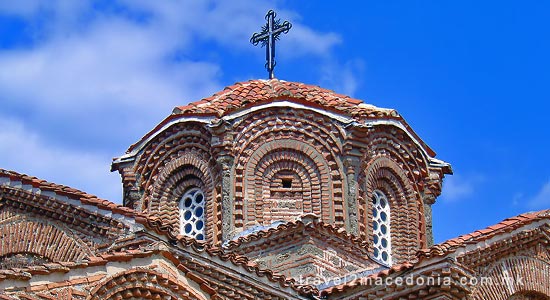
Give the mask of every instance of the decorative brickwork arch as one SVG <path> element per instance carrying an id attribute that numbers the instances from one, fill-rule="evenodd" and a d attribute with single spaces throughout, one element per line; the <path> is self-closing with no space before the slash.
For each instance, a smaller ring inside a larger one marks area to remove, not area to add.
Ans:
<path id="1" fill-rule="evenodd" d="M 1 224 L 0 242 L 0 260 L 8 259 L 14 255 L 20 254 L 34 256 L 53 262 L 58 262 L 79 261 L 94 254 L 91 249 L 77 236 L 59 224 L 55 225 L 48 223 L 33 220 L 19 219 L 14 222 Z"/>
<path id="2" fill-rule="evenodd" d="M 237 230 L 252 225 L 253 219 L 251 213 L 256 213 L 256 207 L 245 211 L 246 203 L 259 189 L 250 189 L 265 182 L 266 178 L 256 178 L 259 174 L 263 174 L 262 168 L 271 179 L 293 176 L 301 186 L 307 190 L 305 197 L 317 197 L 318 189 L 311 182 L 321 182 L 321 220 L 327 222 L 344 227 L 346 214 L 343 193 L 346 183 L 343 179 L 342 148 L 343 133 L 341 128 L 337 126 L 335 121 L 323 115 L 309 111 L 291 108 L 268 108 L 250 114 L 235 123 L 233 129 L 236 133 L 232 152 L 235 157 L 234 178 L 235 188 L 235 226 Z M 306 200 L 303 205 L 316 214 L 319 210 L 314 201 Z M 260 223 L 264 222 L 260 215 L 256 220 Z M 261 159 L 265 155 L 271 155 L 271 158 Z M 288 175 L 285 170 L 292 170 Z M 279 158 L 279 162 L 271 161 Z M 286 156 L 287 160 L 281 159 Z"/>
<path id="3" fill-rule="evenodd" d="M 189 286 L 173 277 L 153 270 L 143 269 L 133 269 L 125 272 L 120 273 L 108 278 L 92 290 L 87 300 L 130 299 L 151 299 L 190 300 L 205 300 L 210 298 L 194 290 Z"/>
<path id="4" fill-rule="evenodd" d="M 405 174 L 413 183 L 419 183 L 429 176 L 428 160 L 421 148 L 415 143 L 411 139 L 403 130 L 393 126 L 384 126 L 379 128 L 369 136 L 368 157 L 374 157 L 381 155 L 391 157 L 394 161 L 398 163 Z"/>
<path id="5" fill-rule="evenodd" d="M 372 208 L 372 201 L 375 191 L 381 191 L 388 199 L 390 206 L 391 233 L 392 247 L 392 262 L 397 263 L 409 260 L 413 258 L 416 251 L 422 246 L 420 242 L 421 238 L 420 233 L 423 229 L 423 224 L 419 217 L 423 208 L 420 201 L 414 192 L 414 188 L 398 164 L 390 158 L 381 156 L 371 159 L 366 165 L 364 172 L 360 173 L 359 192 L 359 224 L 362 235 L 372 241 L 373 236 L 372 219 L 373 221 Z"/>
<path id="6" fill-rule="evenodd" d="M 134 188 L 141 194 L 141 200 L 133 206 L 138 211 L 146 210 L 153 186 L 158 186 L 159 175 L 166 166 L 173 161 L 188 153 L 192 153 L 196 156 L 198 160 L 205 162 L 210 174 L 215 172 L 215 163 L 211 156 L 211 135 L 203 123 L 186 122 L 173 125 L 156 136 L 137 154 L 132 170 L 122 169 L 122 173 L 125 189 Z M 215 173 L 210 176 L 216 176 Z"/>
<path id="7" fill-rule="evenodd" d="M 214 212 L 216 204 L 215 197 L 214 180 L 210 171 L 211 169 L 206 161 L 200 156 L 192 152 L 186 152 L 179 157 L 169 162 L 161 169 L 156 177 L 155 182 L 147 191 L 144 204 L 148 213 L 159 217 L 168 224 L 172 225 L 175 234 L 179 234 L 180 230 L 179 202 L 184 193 L 193 188 L 198 188 L 204 193 L 206 204 L 205 203 L 206 239 L 211 240 L 214 235 L 213 229 L 214 219 Z"/>
<path id="8" fill-rule="evenodd" d="M 247 227 L 258 223 L 267 225 L 276 220 L 283 220 L 290 221 L 305 213 L 314 213 L 320 216 L 332 215 L 329 209 L 331 207 L 329 187 L 332 183 L 329 176 L 329 166 L 320 153 L 310 146 L 304 143 L 295 140 L 283 139 L 266 143 L 257 149 L 251 156 L 246 167 L 244 190 L 246 197 L 244 201 L 246 210 L 244 212 Z M 284 179 L 291 180 L 289 187 L 284 187 Z"/>
<path id="9" fill-rule="evenodd" d="M 487 271 L 478 277 L 479 284 L 474 286 L 472 294 L 472 299 L 481 300 L 519 299 L 542 299 L 546 300 L 550 299 L 550 263 L 537 258 L 525 256 L 515 256 L 500 260 L 491 266 Z M 534 298 L 530 298 L 527 296 L 537 296 Z"/>
<path id="10" fill-rule="evenodd" d="M 210 150 L 210 142 L 211 136 L 202 123 L 197 123 L 188 122 L 176 124 L 165 130 L 154 138 L 140 153 L 136 159 L 135 170 L 135 174 L 141 174 L 140 185 L 144 190 L 149 185 L 153 183 L 148 181 L 153 178 L 161 167 L 175 158 L 179 157 L 179 153 L 193 150 L 209 156 Z"/>

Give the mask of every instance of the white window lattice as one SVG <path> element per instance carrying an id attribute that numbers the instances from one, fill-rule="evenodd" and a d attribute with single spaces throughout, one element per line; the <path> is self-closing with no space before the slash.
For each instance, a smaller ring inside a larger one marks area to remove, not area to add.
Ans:
<path id="1" fill-rule="evenodd" d="M 374 258 L 379 261 L 387 265 L 391 265 L 391 246 L 390 223 L 390 207 L 386 196 L 380 190 L 375 190 L 372 200 L 373 206 L 373 230 Z"/>
<path id="2" fill-rule="evenodd" d="M 180 234 L 194 238 L 198 240 L 204 240 L 204 214 L 205 200 L 204 193 L 198 188 L 193 188 L 186 192 L 182 197 L 179 205 L 180 211 Z"/>

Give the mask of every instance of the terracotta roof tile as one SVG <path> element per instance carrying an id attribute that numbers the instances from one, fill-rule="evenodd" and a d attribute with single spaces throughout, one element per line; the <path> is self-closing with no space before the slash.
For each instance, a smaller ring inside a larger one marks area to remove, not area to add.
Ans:
<path id="1" fill-rule="evenodd" d="M 453 252 L 457 249 L 464 246 L 477 243 L 491 238 L 498 234 L 512 231 L 518 228 L 539 220 L 546 219 L 550 219 L 550 210 L 542 210 L 542 211 L 526 213 L 506 219 L 496 224 L 480 230 L 451 239 L 439 244 L 437 244 L 427 249 L 423 249 L 417 252 L 417 256 L 420 258 L 426 258 L 438 256 L 443 256 Z"/>
<path id="2" fill-rule="evenodd" d="M 13 268 L 0 270 L 0 281 L 7 279 L 15 279 L 28 280 L 34 275 L 41 275 L 61 272 L 64 273 L 68 272 L 72 269 L 87 268 L 85 267 L 92 266 L 104 265 L 109 262 L 118 261 L 127 261 L 135 257 L 143 257 L 148 256 L 154 253 L 154 251 L 144 251 L 128 250 L 128 251 L 112 253 L 107 253 L 96 256 L 89 257 L 82 261 L 78 262 L 64 262 L 48 263 L 40 265 L 36 265 L 20 268 Z"/>
<path id="3" fill-rule="evenodd" d="M 365 277 L 360 277 L 342 284 L 330 287 L 325 289 L 320 292 L 320 296 L 323 297 L 337 292 L 341 292 L 346 290 L 363 284 L 369 280 L 373 281 L 377 278 L 383 278 L 395 273 L 406 271 L 411 269 L 415 266 L 409 262 L 405 262 L 400 264 L 396 264 L 387 269 L 381 271 L 377 273 L 372 274 Z"/>
<path id="4" fill-rule="evenodd" d="M 59 195 L 78 200 L 83 204 L 92 205 L 104 210 L 107 210 L 127 216 L 132 217 L 136 214 L 132 209 L 119 205 L 107 200 L 99 198 L 98 197 L 68 186 L 57 184 L 31 176 L 4 169 L 0 169 L 0 177 L 6 177 L 10 179 L 10 181 L 19 181 L 24 185 L 29 185 L 44 191 L 52 191 Z"/>
<path id="5" fill-rule="evenodd" d="M 420 259 L 435 256 L 443 256 L 452 252 L 458 248 L 466 245 L 475 243 L 486 240 L 500 233 L 511 231 L 542 219 L 550 219 L 550 210 L 542 210 L 544 211 L 532 212 L 523 214 L 506 219 L 501 222 L 491 226 L 485 229 L 476 231 L 472 233 L 460 236 L 435 245 L 429 248 L 418 251 L 417 255 Z M 366 278 L 371 278 L 375 279 L 379 277 L 385 277 L 392 274 L 413 269 L 420 261 L 415 263 L 405 262 L 401 264 L 395 265 L 390 268 L 368 276 Z M 340 285 L 334 286 L 321 291 L 320 296 L 326 296 L 336 292 L 341 292 L 353 287 L 358 286 L 365 282 L 365 278 L 358 278 Z"/>
<path id="6" fill-rule="evenodd" d="M 236 83 L 211 96 L 184 106 L 179 106 L 174 109 L 174 114 L 191 115 L 210 115 L 221 117 L 239 109 L 245 108 L 254 104 L 267 103 L 271 101 L 282 100 L 291 100 L 316 104 L 327 110 L 337 111 L 344 114 L 357 117 L 370 118 L 400 118 L 396 110 L 380 108 L 370 105 L 363 104 L 363 101 L 322 88 L 317 86 L 294 82 L 289 82 L 276 79 L 269 80 L 252 80 L 245 82 Z"/>
<path id="7" fill-rule="evenodd" d="M 85 205 L 91 205 L 104 210 L 120 214 L 133 219 L 138 223 L 143 225 L 150 229 L 167 236 L 172 239 L 176 239 L 176 237 L 170 233 L 171 227 L 161 222 L 159 218 L 151 216 L 135 211 L 132 209 L 112 202 L 70 187 L 53 183 L 34 177 L 8 170 L 0 169 L 0 178 L 5 177 L 10 178 L 10 181 L 16 181 L 20 182 L 24 185 L 30 185 L 41 190 L 56 192 L 54 193 L 65 196 L 69 198 L 78 200 Z"/>
<path id="8" fill-rule="evenodd" d="M 230 241 L 223 247 L 228 250 L 233 250 L 238 248 L 251 242 L 262 240 L 268 242 L 269 238 L 276 235 L 283 234 L 288 231 L 299 230 L 316 230 L 327 233 L 329 235 L 339 237 L 346 245 L 350 243 L 358 247 L 366 250 L 368 246 L 368 242 L 351 234 L 349 234 L 342 229 L 320 221 L 306 222 L 300 220 L 292 221 L 281 224 L 275 227 L 264 229 L 242 236 L 235 240 Z M 335 242 L 331 238 L 330 242 Z"/>
<path id="9" fill-rule="evenodd" d="M 88 257 L 83 262 L 69 262 L 49 263 L 41 265 L 0 270 L 0 282 L 7 279 L 26 280 L 30 280 L 35 275 L 41 275 L 61 272 L 65 273 L 73 269 L 85 268 L 91 266 L 97 266 L 104 265 L 110 262 L 124 262 L 129 261 L 135 258 L 147 257 L 153 254 L 159 253 L 164 254 L 170 254 L 170 252 L 162 249 L 146 250 L 134 250 L 136 249 L 109 253 L 104 253 L 99 256 Z M 241 255 L 226 252 L 218 247 L 207 245 L 190 238 L 182 237 L 178 241 L 184 246 L 191 246 L 195 251 L 202 252 L 206 252 L 209 256 L 217 257 L 223 261 L 228 261 L 237 266 L 242 266 L 249 272 L 254 273 L 261 277 L 267 277 L 269 281 L 277 283 L 282 287 L 289 287 L 302 294 L 315 294 L 319 291 L 312 286 L 298 285 L 294 279 L 288 279 L 283 275 L 277 274 L 270 270 L 260 269 L 256 263 Z"/>
<path id="10" fill-rule="evenodd" d="M 141 223 L 154 230 L 158 233 L 166 236 L 175 241 L 179 242 L 181 246 L 194 248 L 192 249 L 198 252 L 206 251 L 210 256 L 216 256 L 225 261 L 229 261 L 235 265 L 239 265 L 261 277 L 266 277 L 273 282 L 277 282 L 283 287 L 289 286 L 301 294 L 315 294 L 319 291 L 312 286 L 306 285 L 298 285 L 294 279 L 287 278 L 283 275 L 278 274 L 268 269 L 262 269 L 255 263 L 251 261 L 246 257 L 235 253 L 227 252 L 222 248 L 208 244 L 204 241 L 199 241 L 195 239 L 181 235 L 173 235 L 174 230 L 171 225 L 162 222 L 159 218 L 142 215 L 136 217 L 136 221 Z"/>

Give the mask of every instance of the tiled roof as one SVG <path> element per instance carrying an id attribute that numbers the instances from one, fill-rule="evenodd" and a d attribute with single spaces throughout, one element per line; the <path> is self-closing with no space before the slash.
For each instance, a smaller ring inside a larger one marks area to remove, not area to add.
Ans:
<path id="1" fill-rule="evenodd" d="M 135 216 L 135 211 L 129 208 L 116 204 L 112 202 L 73 188 L 63 185 L 52 183 L 42 179 L 8 170 L 0 169 L 0 178 L 7 178 L 11 181 L 19 181 L 23 185 L 28 185 L 41 190 L 42 191 L 51 191 L 61 196 L 65 196 L 69 198 L 78 200 L 85 205 L 93 205 L 100 209 L 111 211 L 111 212 L 131 217 Z"/>
<path id="2" fill-rule="evenodd" d="M 437 244 L 427 249 L 422 249 L 417 252 L 417 256 L 420 258 L 426 258 L 438 256 L 443 256 L 455 251 L 457 249 L 464 246 L 477 243 L 491 238 L 499 234 L 507 233 L 526 225 L 544 219 L 550 219 L 550 210 L 541 210 L 543 211 L 531 212 L 522 214 L 504 220 L 496 224 L 480 230 L 451 239 L 439 244 Z"/>
<path id="3" fill-rule="evenodd" d="M 29 280 L 35 275 L 42 275 L 61 272 L 66 273 L 73 269 L 85 268 L 95 266 L 104 265 L 110 262 L 126 262 L 136 258 L 147 257 L 153 254 L 159 253 L 165 255 L 168 259 L 172 258 L 177 266 L 177 259 L 173 258 L 169 251 L 158 249 L 148 250 L 132 249 L 121 251 L 108 253 L 104 253 L 99 256 L 88 257 L 82 261 L 76 262 L 55 262 L 19 268 L 4 269 L 0 270 L 0 281 L 11 279 L 22 280 Z M 277 274 L 270 270 L 260 269 L 257 264 L 238 254 L 225 252 L 220 248 L 207 245 L 190 238 L 180 238 L 181 246 L 193 248 L 196 252 L 206 252 L 209 256 L 216 257 L 224 261 L 228 261 L 236 266 L 241 266 L 251 273 L 255 273 L 258 277 L 265 277 L 270 281 L 278 284 L 282 287 L 289 287 L 301 294 L 315 294 L 319 292 L 312 286 L 297 284 L 294 279 L 289 279 L 282 275 Z"/>
<path id="4" fill-rule="evenodd" d="M 541 211 L 533 212 L 521 214 L 517 216 L 506 219 L 499 223 L 488 227 L 484 229 L 452 239 L 446 241 L 440 244 L 435 245 L 427 249 L 423 249 L 417 252 L 417 257 L 421 258 L 426 258 L 446 255 L 461 247 L 489 239 L 499 234 L 510 232 L 521 227 L 543 219 L 550 219 L 550 210 L 543 210 Z M 364 282 L 368 282 L 366 278 L 375 279 L 379 277 L 383 278 L 392 274 L 413 269 L 421 262 L 419 261 L 415 262 L 405 262 L 400 264 L 394 265 L 390 268 L 363 278 L 359 278 L 345 283 L 322 290 L 320 294 L 324 296 L 343 291 L 360 285 Z"/>
<path id="5" fill-rule="evenodd" d="M 228 87 L 212 96 L 184 106 L 179 106 L 174 109 L 174 114 L 187 115 L 208 115 L 220 117 L 224 116 L 234 111 L 254 105 L 280 100 L 289 100 L 314 106 L 320 107 L 326 110 L 335 111 L 348 115 L 366 118 L 400 118 L 396 110 L 379 108 L 372 105 L 364 104 L 363 101 L 322 88 L 317 86 L 294 82 L 289 82 L 276 79 L 269 80 L 252 80 L 245 82 L 240 82 Z"/>
<path id="6" fill-rule="evenodd" d="M 135 221 L 145 224 L 149 228 L 154 230 L 158 233 L 170 237 L 173 241 L 177 241 L 181 246 L 190 247 L 199 252 L 205 251 L 212 256 L 217 256 L 224 261 L 228 260 L 236 265 L 240 265 L 247 269 L 248 271 L 256 274 L 261 277 L 266 277 L 273 282 L 278 282 L 283 288 L 288 286 L 302 294 L 314 294 L 318 292 L 316 288 L 308 285 L 298 285 L 295 280 L 276 273 L 268 269 L 262 269 L 255 263 L 251 261 L 245 256 L 238 254 L 224 251 L 222 248 L 210 245 L 203 241 L 198 241 L 195 239 L 181 235 L 174 236 L 174 231 L 170 224 L 163 223 L 160 219 L 152 217 L 138 216 Z"/>
<path id="7" fill-rule="evenodd" d="M 357 278 L 339 285 L 333 286 L 323 290 L 320 293 L 321 297 L 326 296 L 337 292 L 341 292 L 357 286 L 363 285 L 365 282 L 374 281 L 378 278 L 384 278 L 392 274 L 405 271 L 412 269 L 414 265 L 408 262 L 405 262 L 400 264 L 396 264 L 387 269 L 364 277 Z"/>
<path id="8" fill-rule="evenodd" d="M 91 266 L 105 265 L 109 262 L 120 261 L 128 261 L 134 258 L 145 257 L 149 256 L 155 252 L 153 251 L 131 250 L 124 250 L 126 251 L 101 254 L 101 256 L 88 257 L 82 261 L 74 262 L 52 262 L 39 265 L 35 265 L 18 268 L 2 269 L 0 271 L 0 281 L 7 279 L 29 280 L 35 275 L 44 275 L 59 272 L 66 273 L 73 269 L 84 268 Z"/>
<path id="9" fill-rule="evenodd" d="M 367 250 L 368 242 L 351 234 L 347 233 L 343 230 L 326 223 L 315 220 L 311 222 L 300 220 L 292 221 L 281 224 L 273 228 L 263 229 L 258 231 L 238 238 L 238 239 L 230 241 L 224 247 L 229 250 L 233 250 L 252 242 L 257 241 L 264 241 L 268 242 L 269 238 L 291 231 L 298 230 L 314 230 L 325 233 L 333 237 L 339 237 L 344 247 L 346 247 L 352 244 L 360 248 Z M 330 242 L 335 242 L 331 238 Z"/>

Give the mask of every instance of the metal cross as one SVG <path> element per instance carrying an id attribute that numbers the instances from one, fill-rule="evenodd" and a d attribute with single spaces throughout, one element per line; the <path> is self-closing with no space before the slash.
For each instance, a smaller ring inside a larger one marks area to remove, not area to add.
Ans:
<path id="1" fill-rule="evenodd" d="M 275 61 L 275 41 L 279 39 L 279 35 L 282 33 L 286 33 L 292 28 L 292 24 L 285 20 L 281 25 L 280 19 L 275 20 L 276 14 L 273 10 L 269 10 L 265 17 L 267 24 L 262 27 L 262 31 L 259 33 L 254 33 L 250 40 L 251 43 L 255 46 L 261 41 L 262 47 L 266 46 L 266 62 L 265 66 L 268 71 L 269 75 L 269 79 L 273 79 L 274 75 L 273 70 L 276 64 Z"/>

